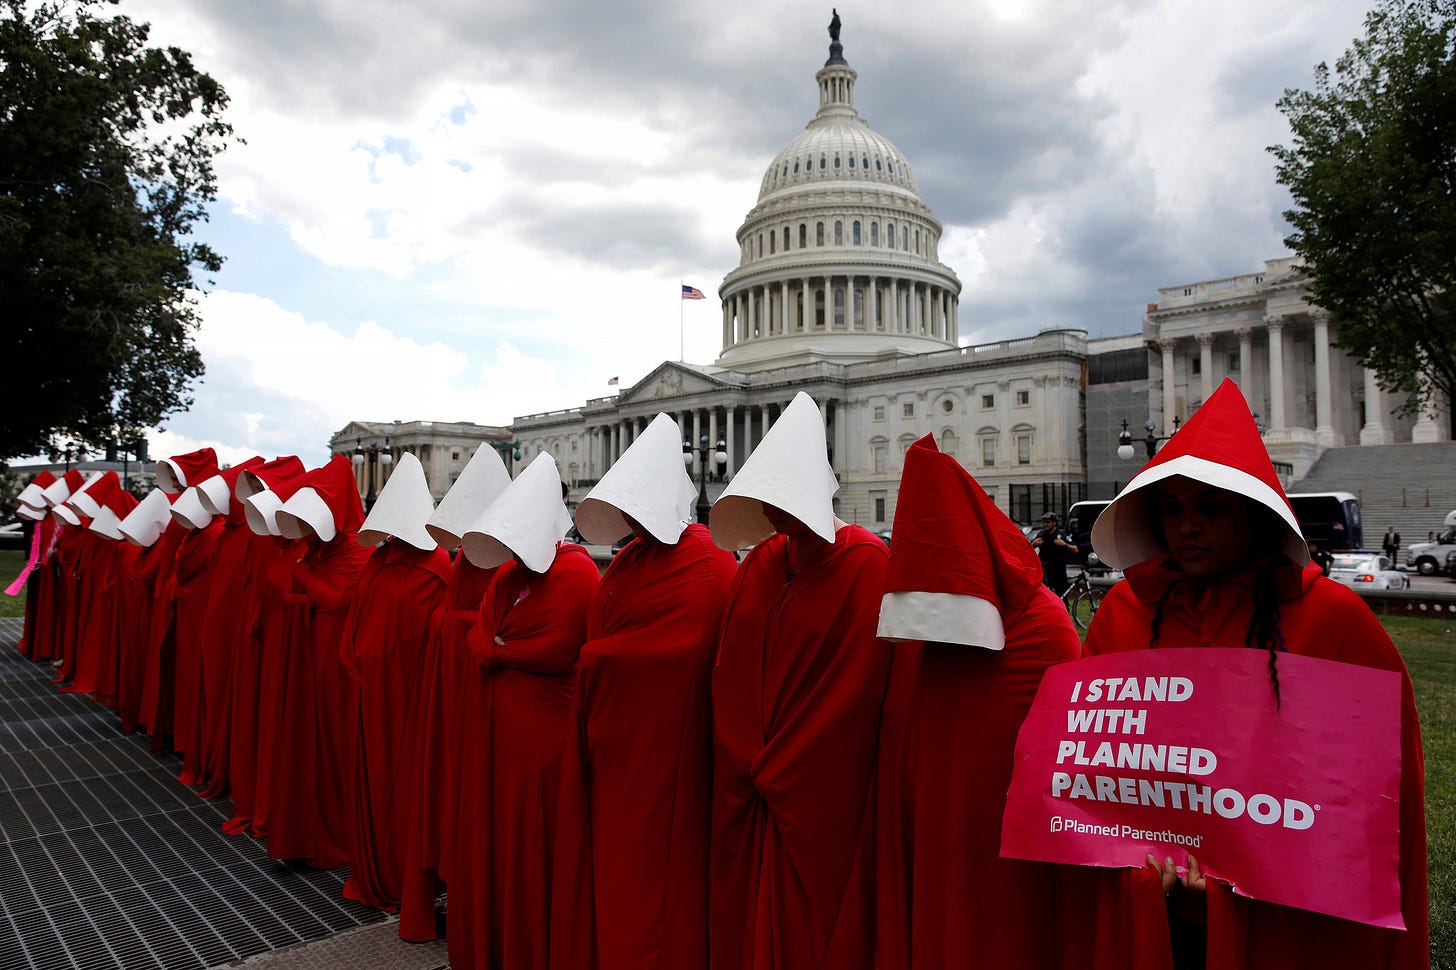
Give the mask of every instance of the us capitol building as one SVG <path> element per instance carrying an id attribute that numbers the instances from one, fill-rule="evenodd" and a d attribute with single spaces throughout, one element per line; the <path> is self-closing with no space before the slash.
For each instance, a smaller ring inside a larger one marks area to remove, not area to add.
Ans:
<path id="1" fill-rule="evenodd" d="M 804 390 L 817 401 L 826 425 L 831 463 L 842 486 L 835 500 L 838 516 L 876 530 L 892 523 L 903 453 L 918 438 L 930 432 L 1016 521 L 1029 523 L 1085 497 L 1111 497 L 1141 464 L 1118 462 L 1115 441 L 1125 419 L 1139 439 L 1147 421 L 1162 435 L 1193 411 L 1225 375 L 1239 380 L 1287 477 L 1298 478 L 1327 447 L 1442 439 L 1444 420 L 1397 418 L 1372 377 L 1330 345 L 1338 324 L 1303 301 L 1305 281 L 1293 259 L 1270 260 L 1262 273 L 1162 289 L 1135 334 L 1090 340 L 1084 329 L 1045 329 L 1032 337 L 959 347 L 959 278 L 937 255 L 942 226 L 920 195 L 910 163 L 889 139 L 870 128 L 854 107 L 856 72 L 844 59 L 835 18 L 827 62 L 817 73 L 818 113 L 768 164 L 756 202 L 737 232 L 741 260 L 720 285 L 722 350 L 711 367 L 666 361 L 630 388 L 570 409 L 517 417 L 509 429 L 476 426 L 475 441 L 492 439 L 517 468 L 543 451 L 552 454 L 578 502 L 659 411 L 674 417 L 690 441 L 723 442 L 728 472 L 708 485 L 715 497 L 796 393 Z M 357 442 L 391 435 L 396 448 L 433 456 L 425 465 L 436 498 L 444 494 L 474 448 L 433 443 L 430 421 L 399 427 L 354 421 L 330 440 L 333 452 L 353 452 Z"/>

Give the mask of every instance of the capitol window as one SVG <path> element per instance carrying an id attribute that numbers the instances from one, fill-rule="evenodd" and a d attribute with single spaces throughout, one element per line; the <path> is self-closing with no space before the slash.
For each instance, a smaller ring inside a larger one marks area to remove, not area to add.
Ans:
<path id="1" fill-rule="evenodd" d="M 807 248 L 807 224 L 801 223 L 799 227 L 799 248 L 802 249 Z"/>
<path id="2" fill-rule="evenodd" d="M 982 467 L 993 467 L 995 464 L 996 440 L 994 436 L 981 437 Z"/>
<path id="3" fill-rule="evenodd" d="M 855 169 L 855 160 L 851 155 L 848 160 L 848 165 L 850 169 Z"/>
<path id="4" fill-rule="evenodd" d="M 834 224 L 834 246 L 843 246 L 843 223 L 837 220 Z"/>
<path id="5" fill-rule="evenodd" d="M 880 159 L 876 159 L 875 163 L 876 171 L 882 171 L 882 163 Z"/>
<path id="6" fill-rule="evenodd" d="M 816 225 L 816 245 L 820 247 L 825 246 L 825 240 L 824 223 L 819 221 Z"/>
<path id="7" fill-rule="evenodd" d="M 1018 390 L 1016 393 L 1016 405 L 1020 407 L 1029 406 L 1029 390 Z"/>
<path id="8" fill-rule="evenodd" d="M 878 222 L 870 222 L 870 245 L 874 247 L 879 247 L 879 226 Z"/>
<path id="9" fill-rule="evenodd" d="M 861 230 L 861 225 L 860 221 L 856 220 L 852 222 L 852 241 L 853 245 L 858 246 L 862 245 Z"/>
<path id="10" fill-rule="evenodd" d="M 844 301 L 845 297 L 845 293 L 844 289 L 836 287 L 834 290 L 834 325 L 836 328 L 843 329 L 845 324 Z"/>
<path id="11" fill-rule="evenodd" d="M 796 160 L 793 166 L 793 171 L 795 175 L 799 174 L 800 168 L 800 163 Z"/>
<path id="12" fill-rule="evenodd" d="M 884 438 L 876 438 L 871 440 L 871 448 L 874 474 L 886 474 L 888 440 Z"/>
<path id="13" fill-rule="evenodd" d="M 989 410 L 994 408 L 995 404 L 995 398 L 994 394 L 983 394 L 981 397 L 981 408 L 984 410 Z"/>
<path id="14" fill-rule="evenodd" d="M 956 433 L 953 429 L 948 428 L 943 431 L 941 438 L 940 445 L 941 452 L 952 457 L 956 457 L 958 445 L 958 437 Z"/>
<path id="15" fill-rule="evenodd" d="M 866 171 L 869 166 L 869 161 L 867 156 L 862 158 L 862 166 Z"/>
<path id="16" fill-rule="evenodd" d="M 902 413 L 903 417 L 910 418 L 914 416 L 914 402 L 904 402 L 902 406 Z"/>
<path id="17" fill-rule="evenodd" d="M 951 414 L 954 408 L 954 402 L 948 398 L 941 402 L 942 413 Z"/>
<path id="18" fill-rule="evenodd" d="M 783 247 L 787 252 L 790 248 L 790 228 L 786 225 L 783 229 Z"/>
<path id="19" fill-rule="evenodd" d="M 776 253 L 776 234 L 771 231 L 769 234 L 769 253 L 771 255 Z"/>
<path id="20" fill-rule="evenodd" d="M 825 169 L 827 165 L 827 161 L 825 156 L 821 155 L 819 168 L 820 167 L 821 170 Z"/>
<path id="21" fill-rule="evenodd" d="M 893 222 L 886 224 L 886 243 L 887 247 L 893 249 L 895 246 L 895 228 Z"/>
<path id="22" fill-rule="evenodd" d="M 834 158 L 834 168 L 839 169 L 841 164 L 840 156 L 837 153 Z"/>
<path id="23" fill-rule="evenodd" d="M 1031 462 L 1031 446 L 1032 442 L 1030 433 L 1024 433 L 1016 435 L 1018 464 L 1023 465 L 1029 465 Z"/>
<path id="24" fill-rule="evenodd" d="M 873 408 L 872 412 L 873 420 L 878 421 L 883 421 L 885 418 L 885 407 L 882 405 L 878 405 Z"/>

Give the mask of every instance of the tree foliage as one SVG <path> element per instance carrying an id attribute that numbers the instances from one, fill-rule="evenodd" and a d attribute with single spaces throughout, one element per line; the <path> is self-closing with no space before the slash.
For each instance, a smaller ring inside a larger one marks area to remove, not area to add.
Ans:
<path id="1" fill-rule="evenodd" d="M 195 270 L 217 272 L 221 257 L 189 234 L 215 196 L 214 159 L 232 139 L 232 128 L 221 119 L 228 100 L 224 90 L 180 49 L 147 47 L 149 26 L 106 13 L 118 0 L 0 0 L 0 329 L 7 349 L 5 378 L 0 387 L 0 459 L 55 450 L 63 439 L 99 449 L 109 437 L 125 438 L 190 404 L 189 385 L 204 372 L 193 338 L 198 322 L 193 293 Z"/>
<path id="2" fill-rule="evenodd" d="M 1365 19 L 1365 34 L 1337 60 L 1332 72 L 1325 63 L 1316 67 L 1313 91 L 1287 90 L 1277 106 L 1289 121 L 1294 142 L 1273 147 L 1279 182 L 1290 189 L 1296 208 L 1284 214 L 1296 231 L 1285 241 L 1301 258 L 1311 278 L 1311 301 L 1331 312 L 1339 322 L 1338 342 L 1363 365 L 1374 369 L 1384 390 L 1412 393 L 1411 411 L 1424 404 L 1438 391 L 1456 402 L 1456 137 L 1456 0 L 1383 0 Z"/>

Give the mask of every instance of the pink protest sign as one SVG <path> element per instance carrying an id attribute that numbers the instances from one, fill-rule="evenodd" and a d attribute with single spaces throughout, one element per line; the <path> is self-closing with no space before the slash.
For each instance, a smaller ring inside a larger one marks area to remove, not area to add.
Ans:
<path id="1" fill-rule="evenodd" d="M 1277 706 L 1264 651 L 1214 648 L 1129 651 L 1080 660 L 1048 669 L 1017 739 L 1014 772 L 1003 823 L 1002 857 L 1108 867 L 1142 866 L 1148 853 L 1184 865 L 1190 851 L 1210 877 L 1229 883 L 1241 895 L 1384 927 L 1403 928 L 1398 875 L 1399 737 L 1400 679 L 1397 673 L 1287 654 L 1277 656 L 1281 703 Z"/>

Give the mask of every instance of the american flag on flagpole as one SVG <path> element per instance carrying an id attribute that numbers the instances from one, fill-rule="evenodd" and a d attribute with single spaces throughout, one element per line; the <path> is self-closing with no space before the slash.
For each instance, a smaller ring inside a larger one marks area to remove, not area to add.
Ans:
<path id="1" fill-rule="evenodd" d="M 619 386 L 619 377 L 615 376 L 610 378 L 607 382 L 607 386 Z"/>
<path id="2" fill-rule="evenodd" d="M 683 283 L 682 288 L 682 300 L 701 300 L 706 299 L 705 295 L 698 289 Z"/>

